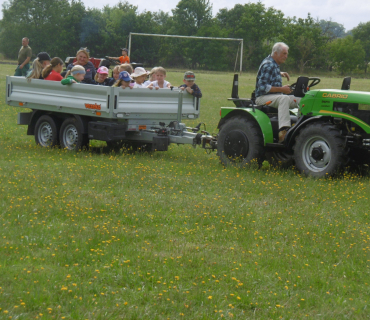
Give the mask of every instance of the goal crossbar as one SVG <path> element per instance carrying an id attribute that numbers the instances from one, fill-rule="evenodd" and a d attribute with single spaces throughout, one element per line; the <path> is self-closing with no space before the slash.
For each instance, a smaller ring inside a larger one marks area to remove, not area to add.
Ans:
<path id="1" fill-rule="evenodd" d="M 229 38 L 213 37 L 209 37 L 189 36 L 174 35 L 158 34 L 137 33 L 131 33 L 130 31 L 129 36 L 129 42 L 128 55 L 130 56 L 131 51 L 132 35 L 149 36 L 162 37 L 183 38 L 195 39 L 216 40 L 237 41 L 241 42 L 240 43 L 240 74 L 242 73 L 242 69 L 243 45 L 243 39 L 237 38 Z"/>

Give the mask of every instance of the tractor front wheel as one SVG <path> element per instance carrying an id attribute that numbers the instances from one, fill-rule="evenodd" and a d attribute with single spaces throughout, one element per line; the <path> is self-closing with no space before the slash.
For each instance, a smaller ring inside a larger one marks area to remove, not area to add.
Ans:
<path id="1" fill-rule="evenodd" d="M 296 167 L 302 174 L 319 178 L 328 176 L 332 176 L 342 169 L 347 162 L 348 149 L 345 142 L 345 138 L 340 133 L 339 129 L 335 126 L 329 123 L 315 123 L 302 129 L 297 138 L 294 148 L 294 155 Z"/>
<path id="2" fill-rule="evenodd" d="M 262 132 L 255 121 L 242 117 L 232 117 L 223 124 L 218 136 L 217 149 L 217 153 L 223 166 L 230 166 L 243 167 L 255 161 L 259 166 L 262 163 L 264 154 L 264 145 Z"/>

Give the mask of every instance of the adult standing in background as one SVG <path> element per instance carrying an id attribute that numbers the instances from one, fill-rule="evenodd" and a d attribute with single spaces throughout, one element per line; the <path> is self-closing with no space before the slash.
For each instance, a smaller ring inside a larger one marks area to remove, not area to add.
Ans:
<path id="1" fill-rule="evenodd" d="M 22 46 L 19 51 L 18 56 L 18 65 L 15 71 L 14 77 L 15 76 L 26 76 L 30 66 L 29 63 L 30 60 L 32 55 L 32 50 L 30 46 L 28 45 L 29 43 L 29 39 L 25 36 L 22 40 Z"/>
<path id="2" fill-rule="evenodd" d="M 122 52 L 122 56 L 118 57 L 108 57 L 109 59 L 116 60 L 120 61 L 121 64 L 125 64 L 125 63 L 129 64 L 130 63 L 130 59 L 128 55 L 128 49 L 126 48 L 121 48 Z"/>

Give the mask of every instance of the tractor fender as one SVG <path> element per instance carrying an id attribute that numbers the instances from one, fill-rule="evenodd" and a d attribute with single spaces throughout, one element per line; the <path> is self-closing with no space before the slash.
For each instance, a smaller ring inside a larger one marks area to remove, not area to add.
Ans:
<path id="1" fill-rule="evenodd" d="M 329 117 L 317 116 L 306 118 L 303 116 L 300 120 L 302 119 L 302 121 L 298 121 L 294 127 L 293 126 L 293 130 L 290 130 L 287 135 L 286 141 L 286 145 L 288 148 L 292 148 L 295 142 L 295 139 L 301 130 L 309 124 L 327 119 Z"/>
<path id="2" fill-rule="evenodd" d="M 223 124 L 224 124 L 226 120 L 232 117 L 237 116 L 245 117 L 252 120 L 256 122 L 256 123 L 260 128 L 263 135 L 264 141 L 264 146 L 267 143 L 273 143 L 273 134 L 271 122 L 268 116 L 263 112 L 257 109 L 249 108 L 237 108 L 239 109 L 224 107 L 221 109 L 221 113 L 222 119 L 220 120 L 217 128 L 220 129 Z"/>

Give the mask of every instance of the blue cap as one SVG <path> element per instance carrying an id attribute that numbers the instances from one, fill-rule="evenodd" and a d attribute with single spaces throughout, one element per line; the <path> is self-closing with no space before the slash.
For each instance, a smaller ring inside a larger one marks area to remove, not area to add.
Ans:
<path id="1" fill-rule="evenodd" d="M 123 71 L 119 73 L 119 79 L 124 81 L 128 81 L 127 82 L 132 80 L 132 78 L 131 78 L 129 73 L 127 71 Z"/>

